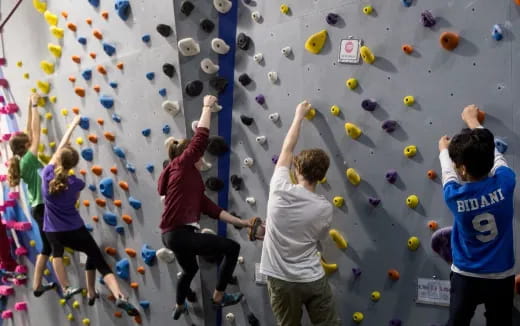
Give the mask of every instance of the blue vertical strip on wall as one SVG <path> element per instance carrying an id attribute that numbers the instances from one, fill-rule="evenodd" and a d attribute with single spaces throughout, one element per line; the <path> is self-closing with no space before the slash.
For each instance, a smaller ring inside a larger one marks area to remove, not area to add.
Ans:
<path id="1" fill-rule="evenodd" d="M 223 137 L 227 144 L 231 143 L 232 114 L 234 87 L 235 45 L 237 23 L 238 1 L 232 0 L 233 5 L 230 11 L 225 14 L 219 14 L 219 38 L 223 39 L 230 47 L 229 52 L 225 55 L 219 55 L 219 76 L 226 78 L 228 84 L 224 92 L 219 95 L 219 103 L 224 108 L 219 112 L 218 121 L 218 132 L 219 136 Z M 230 153 L 228 152 L 220 157 L 218 163 L 218 175 L 220 179 L 224 181 L 224 186 L 218 195 L 218 205 L 227 210 L 228 202 L 230 164 Z M 220 236 L 226 237 L 227 233 L 227 228 L 226 223 L 219 221 L 218 232 Z M 216 326 L 222 325 L 222 311 L 219 309 L 217 313 Z"/>

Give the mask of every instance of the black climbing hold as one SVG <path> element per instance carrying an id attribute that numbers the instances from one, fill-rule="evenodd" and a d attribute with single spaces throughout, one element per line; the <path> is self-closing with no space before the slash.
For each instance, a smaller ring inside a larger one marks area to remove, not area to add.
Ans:
<path id="1" fill-rule="evenodd" d="M 156 28 L 157 32 L 164 37 L 167 37 L 171 35 L 173 31 L 171 27 L 169 25 L 163 24 L 158 24 Z"/>
<path id="2" fill-rule="evenodd" d="M 219 156 L 229 151 L 229 147 L 226 143 L 223 137 L 219 136 L 213 136 L 209 138 L 209 144 L 208 142 L 207 152 L 215 156 Z"/>
<path id="3" fill-rule="evenodd" d="M 389 133 L 394 132 L 397 127 L 397 121 L 393 120 L 388 120 L 384 121 L 381 127 L 382 127 L 382 129 Z"/>
<path id="4" fill-rule="evenodd" d="M 242 185 L 243 179 L 237 175 L 232 175 L 230 178 L 231 184 L 233 189 L 237 191 L 240 190 Z"/>
<path id="5" fill-rule="evenodd" d="M 376 109 L 377 103 L 375 100 L 371 99 L 366 99 L 362 101 L 361 105 L 364 110 L 369 111 L 373 111 Z"/>
<path id="6" fill-rule="evenodd" d="M 164 73 L 169 77 L 172 78 L 174 76 L 175 72 L 175 68 L 172 64 L 168 63 L 165 63 L 162 68 Z"/>
<path id="7" fill-rule="evenodd" d="M 251 38 L 245 34 L 244 33 L 240 33 L 237 38 L 237 47 L 243 50 L 248 50 L 249 47 L 251 42 Z"/>
<path id="8" fill-rule="evenodd" d="M 337 23 L 339 19 L 339 15 L 338 15 L 334 13 L 329 13 L 326 17 L 326 21 L 329 25 L 333 25 L 337 24 Z"/>
<path id="9" fill-rule="evenodd" d="M 250 126 L 254 121 L 254 119 L 250 117 L 243 115 L 241 115 L 240 118 L 243 124 L 247 126 Z"/>
<path id="10" fill-rule="evenodd" d="M 421 21 L 424 27 L 433 27 L 436 23 L 435 17 L 433 15 L 430 11 L 426 10 L 421 13 Z"/>
<path id="11" fill-rule="evenodd" d="M 221 93 L 226 89 L 228 82 L 224 77 L 222 77 L 217 76 L 212 78 L 209 81 L 210 86 L 215 89 L 218 93 Z"/>
<path id="12" fill-rule="evenodd" d="M 181 4 L 180 10 L 184 15 L 189 16 L 195 7 L 192 2 L 188 1 L 183 1 Z"/>
<path id="13" fill-rule="evenodd" d="M 244 73 L 240 75 L 238 79 L 242 86 L 248 86 L 252 81 L 252 79 L 245 73 Z"/>
<path id="14" fill-rule="evenodd" d="M 213 191 L 217 191 L 217 192 L 223 189 L 224 185 L 224 182 L 220 179 L 216 177 L 211 177 L 206 180 L 205 184 L 207 188 Z"/>
<path id="15" fill-rule="evenodd" d="M 200 26 L 203 31 L 209 34 L 210 33 L 214 30 L 215 26 L 215 25 L 211 20 L 207 19 L 202 19 L 200 22 Z"/>
<path id="16" fill-rule="evenodd" d="M 187 83 L 185 89 L 186 92 L 189 96 L 194 97 L 200 95 L 203 89 L 203 84 L 201 81 L 197 80 Z"/>
<path id="17" fill-rule="evenodd" d="M 259 321 L 255 316 L 253 313 L 249 313 L 247 317 L 249 325 L 252 326 L 258 326 L 260 325 Z"/>

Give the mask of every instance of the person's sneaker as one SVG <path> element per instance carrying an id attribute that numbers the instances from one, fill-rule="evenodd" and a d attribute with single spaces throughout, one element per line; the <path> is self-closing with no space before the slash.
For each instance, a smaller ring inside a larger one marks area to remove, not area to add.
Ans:
<path id="1" fill-rule="evenodd" d="M 235 293 L 224 293 L 223 297 L 221 301 L 222 302 L 215 302 L 212 298 L 212 302 L 215 307 L 219 307 L 220 308 L 232 305 L 234 305 L 240 302 L 243 297 L 243 294 L 239 292 Z"/>
<path id="2" fill-rule="evenodd" d="M 176 306 L 173 311 L 172 313 L 172 317 L 174 320 L 178 320 L 181 316 L 183 314 L 188 314 L 188 306 L 186 302 L 183 306 Z"/>
<path id="3" fill-rule="evenodd" d="M 128 315 L 131 316 L 138 316 L 139 314 L 138 310 L 126 299 L 122 297 L 119 297 L 116 301 L 116 306 L 121 309 L 125 310 Z"/>
<path id="4" fill-rule="evenodd" d="M 453 260 L 452 258 L 451 243 L 451 239 L 452 227 L 445 227 L 440 229 L 439 229 L 432 234 L 431 241 L 431 246 L 432 250 L 440 256 L 444 260 L 449 264 L 451 264 Z"/>
<path id="5" fill-rule="evenodd" d="M 88 304 L 89 306 L 93 306 L 94 305 L 96 300 L 99 298 L 99 294 L 96 292 L 94 297 L 90 298 L 88 298 Z"/>
<path id="6" fill-rule="evenodd" d="M 48 291 L 56 288 L 57 286 L 57 284 L 53 282 L 51 282 L 45 285 L 39 285 L 41 286 L 37 289 L 33 291 L 33 293 L 35 297 L 39 297 Z"/>
<path id="7" fill-rule="evenodd" d="M 80 293 L 82 292 L 82 288 L 77 288 L 68 286 L 63 292 L 63 298 L 67 301 L 75 295 Z"/>
<path id="8" fill-rule="evenodd" d="M 188 294 L 187 296 L 187 300 L 192 303 L 198 302 L 197 301 L 197 296 L 195 292 L 190 289 Z"/>

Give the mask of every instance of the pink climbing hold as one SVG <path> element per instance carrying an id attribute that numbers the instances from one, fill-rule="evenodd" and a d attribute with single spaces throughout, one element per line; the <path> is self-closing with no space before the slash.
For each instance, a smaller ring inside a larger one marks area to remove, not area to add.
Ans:
<path id="1" fill-rule="evenodd" d="M 3 95 L 2 97 L 0 94 L 0 103 L 5 103 L 5 99 Z"/>
<path id="2" fill-rule="evenodd" d="M 4 223 L 7 229 L 13 229 L 16 223 L 17 222 L 13 221 L 9 220 L 10 221 L 5 221 Z M 6 207 L 8 206 L 4 204 L 4 207 Z"/>
<path id="3" fill-rule="evenodd" d="M 6 109 L 8 114 L 10 114 L 15 113 L 19 111 L 19 108 L 17 104 L 15 103 L 9 103 L 8 105 L 7 103 Z"/>
<path id="4" fill-rule="evenodd" d="M 16 222 L 14 226 L 14 229 L 18 231 L 28 231 L 32 229 L 32 225 L 31 222 Z"/>
<path id="5" fill-rule="evenodd" d="M 27 266 L 25 265 L 17 265 L 15 269 L 15 272 L 18 273 L 23 274 L 27 274 L 28 270 Z"/>
<path id="6" fill-rule="evenodd" d="M 18 256 L 24 256 L 28 254 L 28 250 L 24 247 L 19 247 L 15 250 L 15 254 Z"/>
<path id="7" fill-rule="evenodd" d="M 13 287 L 11 286 L 3 285 L 1 286 L 0 287 L 0 295 L 3 296 L 9 296 L 14 294 L 15 292 Z"/>
<path id="8" fill-rule="evenodd" d="M 6 60 L 3 56 L 1 59 L 0 57 L 0 66 L 4 66 L 6 64 Z"/>
<path id="9" fill-rule="evenodd" d="M 18 311 L 27 311 L 27 302 L 23 301 L 15 303 L 15 310 Z"/>
<path id="10" fill-rule="evenodd" d="M 6 133 L 2 135 L 2 140 L 5 141 L 9 141 L 11 137 L 11 133 Z"/>
<path id="11" fill-rule="evenodd" d="M 7 88 L 9 88 L 9 84 L 7 80 L 8 79 L 2 78 L 0 78 L 0 87 Z"/>
<path id="12" fill-rule="evenodd" d="M 5 182 L 7 179 L 7 175 L 0 175 L 0 182 Z"/>
<path id="13" fill-rule="evenodd" d="M 12 319 L 13 317 L 13 312 L 10 310 L 4 310 L 1 315 L 1 318 L 5 320 L 8 319 Z"/>
<path id="14" fill-rule="evenodd" d="M 16 201 L 14 200 L 9 199 L 5 201 L 4 204 L 7 207 L 14 207 L 16 205 Z"/>
<path id="15" fill-rule="evenodd" d="M 11 191 L 10 193 L 9 191 L 8 197 L 9 199 L 16 200 L 20 198 L 20 193 L 17 191 Z"/>

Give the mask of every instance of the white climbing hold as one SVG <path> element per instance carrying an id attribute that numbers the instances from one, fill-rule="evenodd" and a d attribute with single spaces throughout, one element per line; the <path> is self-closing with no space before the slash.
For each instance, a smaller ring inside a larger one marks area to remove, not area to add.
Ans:
<path id="1" fill-rule="evenodd" d="M 277 72 L 275 72 L 271 71 L 270 73 L 269 71 L 267 75 L 269 80 L 273 83 L 277 82 L 278 78 Z"/>
<path id="2" fill-rule="evenodd" d="M 229 50 L 230 48 L 228 44 L 223 40 L 219 38 L 214 38 L 211 43 L 212 50 L 217 53 L 222 55 L 226 54 Z"/>
<path id="3" fill-rule="evenodd" d="M 257 138 L 256 136 L 256 141 L 257 143 L 263 145 L 261 144 L 265 144 L 267 140 L 266 137 L 267 136 L 258 136 Z"/>
<path id="4" fill-rule="evenodd" d="M 193 121 L 191 125 L 193 132 L 195 132 L 198 126 L 199 121 L 198 120 L 194 120 L 196 121 Z"/>
<path id="5" fill-rule="evenodd" d="M 235 318 L 234 314 L 230 312 L 231 313 L 226 314 L 226 317 L 225 317 L 228 322 L 232 322 L 236 319 Z"/>
<path id="6" fill-rule="evenodd" d="M 212 164 L 211 163 L 206 161 L 204 157 L 202 157 L 202 162 L 201 160 L 202 165 L 200 169 L 201 172 L 205 172 L 211 169 L 212 168 Z"/>
<path id="7" fill-rule="evenodd" d="M 213 230 L 209 228 L 205 228 L 201 230 L 201 233 L 204 234 L 211 234 L 216 235 L 216 232 Z"/>
<path id="8" fill-rule="evenodd" d="M 238 263 L 240 264 L 244 264 L 244 257 L 243 256 L 239 256 L 237 260 Z"/>
<path id="9" fill-rule="evenodd" d="M 292 50 L 290 46 L 285 46 L 287 47 L 282 48 L 281 52 L 284 56 L 289 57 L 292 52 Z"/>
<path id="10" fill-rule="evenodd" d="M 256 203 L 256 199 L 253 197 L 247 197 L 245 201 L 250 205 L 255 205 Z"/>
<path id="11" fill-rule="evenodd" d="M 262 53 L 258 53 L 253 56 L 253 60 L 257 63 L 261 63 L 263 60 L 263 55 Z"/>
<path id="12" fill-rule="evenodd" d="M 200 53 L 200 47 L 199 45 L 194 39 L 190 38 L 185 38 L 178 41 L 178 45 L 179 51 L 183 56 L 194 56 Z"/>
<path id="13" fill-rule="evenodd" d="M 183 272 L 178 272 L 177 274 L 177 278 L 178 280 L 183 276 Z"/>
<path id="14" fill-rule="evenodd" d="M 175 258 L 174 252 L 169 249 L 165 248 L 160 248 L 162 249 L 157 250 L 156 254 L 157 258 L 164 262 L 168 264 L 170 264 L 174 262 Z"/>
<path id="15" fill-rule="evenodd" d="M 245 158 L 243 162 L 246 167 L 252 167 L 254 164 L 254 159 L 250 157 L 246 157 L 248 158 Z"/>
<path id="16" fill-rule="evenodd" d="M 276 113 L 269 114 L 268 118 L 273 122 L 275 122 L 279 121 L 280 116 L 279 113 L 276 112 Z"/>
<path id="17" fill-rule="evenodd" d="M 176 116 L 180 111 L 179 102 L 177 101 L 173 101 L 167 100 L 162 103 L 162 108 L 167 112 L 174 116 Z"/>
<path id="18" fill-rule="evenodd" d="M 232 6 L 232 2 L 228 0 L 213 0 L 213 4 L 216 10 L 220 13 L 224 14 L 228 12 L 231 8 Z"/>
<path id="19" fill-rule="evenodd" d="M 262 15 L 258 11 L 254 11 L 253 13 L 252 11 L 251 17 L 254 21 L 258 23 L 259 21 L 260 23 L 262 19 Z"/>
<path id="20" fill-rule="evenodd" d="M 214 74 L 219 71 L 219 66 L 212 62 L 212 60 L 208 58 L 206 58 L 201 61 L 201 69 L 207 74 Z"/>

